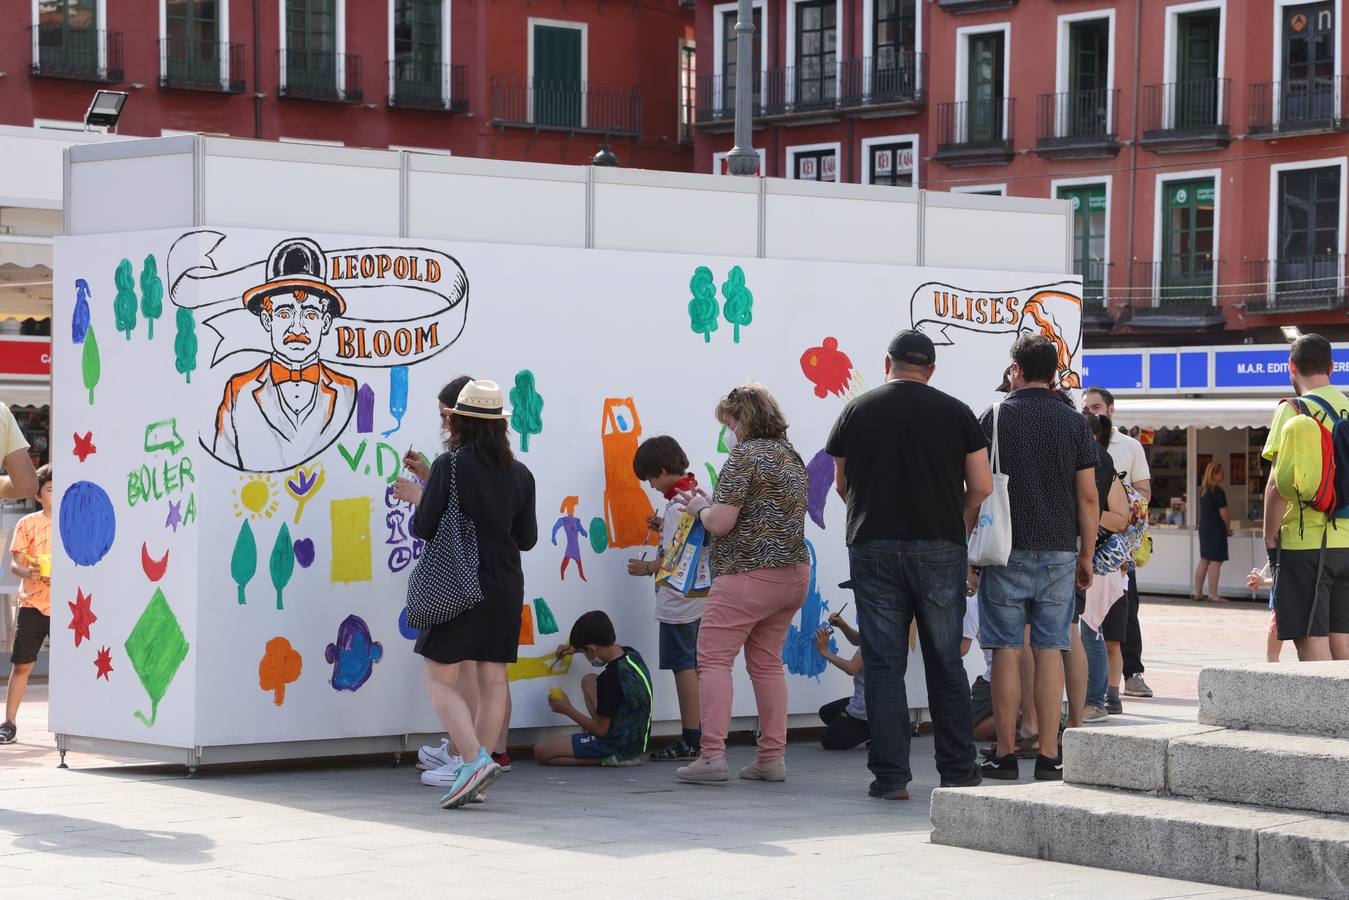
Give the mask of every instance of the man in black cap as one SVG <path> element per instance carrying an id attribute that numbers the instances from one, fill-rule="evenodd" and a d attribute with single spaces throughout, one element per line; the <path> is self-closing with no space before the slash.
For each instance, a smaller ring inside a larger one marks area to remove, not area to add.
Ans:
<path id="1" fill-rule="evenodd" d="M 280 471 L 304 463 L 330 445 L 344 430 L 356 405 L 356 380 L 327 367 L 321 360 L 320 347 L 334 320 L 345 312 L 345 299 L 325 281 L 326 257 L 311 238 L 295 238 L 284 241 L 274 248 L 267 261 L 267 281 L 244 292 L 243 303 L 268 334 L 271 354 L 261 365 L 232 377 L 227 384 L 217 414 L 213 454 L 226 463 L 246 471 Z"/>
<path id="2" fill-rule="evenodd" d="M 934 728 L 936 760 L 943 787 L 978 785 L 980 778 L 975 762 L 968 677 L 961 658 L 962 622 L 965 611 L 967 517 L 971 520 L 993 488 L 986 438 L 966 404 L 929 386 L 936 367 L 935 347 L 929 337 L 910 329 L 894 336 L 885 359 L 885 384 L 851 401 L 836 422 L 826 448 L 835 461 L 837 490 L 847 503 L 847 542 L 867 677 L 864 693 L 873 741 L 868 764 L 874 775 L 870 796 L 888 799 L 907 799 L 911 727 L 904 681 L 911 623 L 916 619 Z"/>

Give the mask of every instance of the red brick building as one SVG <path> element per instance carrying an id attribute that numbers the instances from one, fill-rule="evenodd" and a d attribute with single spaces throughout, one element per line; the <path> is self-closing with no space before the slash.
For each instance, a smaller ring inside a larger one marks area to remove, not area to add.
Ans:
<path id="1" fill-rule="evenodd" d="M 76 0 L 0 0 L 0 72 L 0 124 L 69 127 L 81 121 L 95 88 L 102 86 L 131 92 L 118 133 L 136 135 L 202 131 L 236 136 L 448 151 L 458 155 L 563 163 L 585 163 L 607 142 L 623 166 L 689 171 L 693 149 L 680 73 L 692 65 L 692 11 L 677 0 L 607 3 L 602 0 Z"/>
<path id="2" fill-rule="evenodd" d="M 761 0 L 755 4 L 765 27 L 755 51 L 758 81 L 755 144 L 764 151 L 766 174 L 1072 200 L 1079 210 L 1075 256 L 1089 295 L 1088 323 L 1096 344 L 1279 341 L 1281 326 L 1294 324 L 1347 338 L 1345 249 L 1349 147 L 1342 1 L 1202 0 L 1195 2 L 1061 0 Z M 700 0 L 697 17 L 699 98 L 695 169 L 714 172 L 731 141 L 726 110 L 733 102 L 734 5 Z M 912 166 L 894 162 L 911 152 Z"/>

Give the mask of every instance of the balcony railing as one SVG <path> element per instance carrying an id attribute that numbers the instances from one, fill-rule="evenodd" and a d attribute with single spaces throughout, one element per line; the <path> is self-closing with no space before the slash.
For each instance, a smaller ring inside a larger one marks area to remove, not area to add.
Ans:
<path id="1" fill-rule="evenodd" d="M 1038 115 L 1037 152 L 1049 156 L 1091 156 L 1112 155 L 1119 151 L 1118 128 L 1119 90 L 1102 90 L 1076 91 L 1040 95 L 1038 99 Z"/>
<path id="2" fill-rule="evenodd" d="M 124 77 L 121 33 L 102 30 L 35 25 L 30 28 L 33 54 L 30 73 L 35 76 L 108 83 L 120 83 Z"/>
<path id="3" fill-rule="evenodd" d="M 1260 314 L 1271 314 L 1315 311 L 1341 308 L 1345 306 L 1346 290 L 1346 257 L 1342 254 L 1325 254 L 1320 256 L 1285 258 L 1274 260 L 1251 260 L 1246 263 L 1247 312 Z"/>
<path id="4" fill-rule="evenodd" d="M 360 103 L 363 99 L 363 81 L 362 58 L 358 55 L 288 48 L 278 51 L 279 71 L 278 96 L 286 98 L 352 103 Z"/>
<path id="5" fill-rule="evenodd" d="M 1219 265 L 1218 259 L 1205 255 L 1178 254 L 1154 261 L 1139 261 L 1134 264 L 1134 283 L 1136 287 L 1150 290 L 1157 306 L 1176 305 L 1212 305 L 1215 301 L 1215 288 Z"/>
<path id="6" fill-rule="evenodd" d="M 944 103 L 938 105 L 938 137 L 936 159 L 953 164 L 975 164 L 1010 160 L 1013 154 L 1013 118 L 1015 99 L 1007 97 Z"/>
<path id="7" fill-rule="evenodd" d="M 581 82 L 569 83 L 551 82 L 515 76 L 493 76 L 491 80 L 492 125 L 636 136 L 641 130 L 642 103 L 639 88 Z"/>
<path id="8" fill-rule="evenodd" d="M 1180 82 L 1146 85 L 1143 92 L 1143 144 L 1158 150 L 1201 150 L 1225 147 L 1230 141 L 1230 79 L 1212 78 Z"/>
<path id="9" fill-rule="evenodd" d="M 189 38 L 166 38 L 159 41 L 161 66 L 160 84 L 161 88 L 233 93 L 242 93 L 245 88 L 244 73 L 245 69 L 244 44 L 200 41 Z"/>
<path id="10" fill-rule="evenodd" d="M 387 103 L 390 108 L 433 110 L 464 112 L 468 109 L 466 78 L 467 67 L 463 65 L 415 62 L 410 60 L 396 60 L 388 62 L 390 91 Z"/>
<path id="11" fill-rule="evenodd" d="M 890 108 L 919 107 L 925 100 L 925 54 L 909 51 L 890 57 L 873 57 L 845 60 L 820 68 L 782 67 L 754 72 L 754 101 L 752 114 L 755 119 L 779 118 L 828 114 L 871 108 Z M 735 107 L 735 79 L 716 74 L 697 79 L 697 122 L 703 125 L 733 122 Z"/>
<path id="12" fill-rule="evenodd" d="M 1318 78 L 1254 84 L 1249 87 L 1249 132 L 1254 135 L 1271 135 L 1299 132 L 1337 131 L 1349 127 L 1349 100 L 1346 96 L 1346 78 L 1342 76 L 1327 76 Z"/>
<path id="13" fill-rule="evenodd" d="M 1094 305 L 1098 307 L 1103 306 L 1106 277 L 1109 264 L 1106 260 L 1097 258 L 1085 259 L 1078 258 L 1074 262 L 1074 271 L 1083 278 L 1083 293 L 1084 305 L 1089 308 Z"/>

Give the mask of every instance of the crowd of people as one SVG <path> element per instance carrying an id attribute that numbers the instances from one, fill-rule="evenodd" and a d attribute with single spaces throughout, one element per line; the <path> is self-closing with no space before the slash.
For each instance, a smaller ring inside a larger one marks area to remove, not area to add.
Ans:
<path id="1" fill-rule="evenodd" d="M 854 678 L 854 693 L 820 709 L 826 749 L 868 746 L 871 797 L 908 798 L 911 725 L 905 683 L 911 625 L 917 625 L 942 787 L 1020 778 L 1020 759 L 1033 759 L 1036 780 L 1062 778 L 1061 732 L 1123 712 L 1120 696 L 1152 696 L 1143 676 L 1135 564 L 1126 536 L 1145 526 L 1151 479 L 1143 446 L 1113 425 L 1114 397 L 1104 388 L 1087 388 L 1080 411 L 1057 385 L 1058 349 L 1042 335 L 1023 335 L 1013 343 L 998 402 L 977 417 L 966 404 L 929 384 L 938 368 L 934 343 L 918 331 L 902 331 L 891 340 L 884 362 L 884 384 L 849 401 L 825 445 L 835 464 L 835 488 L 846 503 L 846 540 L 857 625 L 835 612 L 814 637 L 822 658 Z M 742 651 L 754 691 L 760 729 L 755 760 L 737 772 L 742 780 L 785 781 L 788 693 L 781 653 L 789 625 L 807 598 L 811 560 L 805 537 L 809 477 L 779 404 L 764 386 L 752 383 L 732 389 L 713 410 L 730 452 L 710 495 L 700 487 L 676 438 L 659 435 L 640 444 L 633 471 L 666 501 L 648 524 L 661 535 L 657 554 L 628 561 L 629 575 L 653 577 L 695 520 L 707 534 L 712 583 L 705 595 L 655 583 L 659 669 L 672 672 L 683 726 L 678 741 L 650 751 L 654 680 L 642 653 L 621 641 L 602 610 L 580 615 L 556 657 L 580 656 L 600 671 L 583 678 L 581 710 L 558 688 L 548 704 L 582 731 L 537 743 L 533 755 L 542 764 L 624 766 L 648 758 L 682 763 L 674 777 L 690 785 L 727 782 L 733 664 Z M 479 801 L 511 763 L 505 745 L 510 716 L 507 665 L 516 660 L 524 594 L 522 555 L 538 542 L 534 477 L 512 451 L 503 396 L 497 384 L 463 376 L 438 395 L 445 451 L 429 465 L 410 449 L 395 496 L 416 506 L 412 531 L 430 547 L 418 566 L 440 567 L 412 580 L 408 600 L 445 613 L 421 630 L 413 648 L 425 659 L 427 693 L 448 737 L 418 753 L 423 782 L 447 789 L 439 802 L 448 809 Z M 1279 404 L 1264 453 L 1275 465 L 1264 500 L 1269 565 L 1250 574 L 1251 587 L 1271 587 L 1270 655 L 1290 639 L 1303 660 L 1349 658 L 1349 526 L 1349 503 L 1326 502 L 1311 471 L 1308 422 L 1330 434 L 1349 414 L 1349 399 L 1330 385 L 1331 344 L 1319 335 L 1305 335 L 1292 345 L 1289 370 L 1297 399 Z M 11 546 L 11 571 L 24 580 L 2 742 L 14 741 L 16 712 L 33 662 L 48 632 L 51 522 L 51 468 L 34 471 L 14 418 L 0 404 L 0 447 L 9 475 L 0 478 L 0 498 L 38 497 L 41 509 L 20 523 Z M 1195 574 L 1195 600 L 1225 558 L 1226 513 L 1220 469 L 1205 472 L 1201 540 L 1207 565 Z M 969 566 L 972 532 L 1002 528 L 1008 533 L 996 560 Z M 962 658 L 977 638 L 986 658 L 986 670 L 970 686 Z M 835 630 L 857 649 L 845 656 L 831 649 Z M 980 759 L 975 740 L 993 740 Z"/>

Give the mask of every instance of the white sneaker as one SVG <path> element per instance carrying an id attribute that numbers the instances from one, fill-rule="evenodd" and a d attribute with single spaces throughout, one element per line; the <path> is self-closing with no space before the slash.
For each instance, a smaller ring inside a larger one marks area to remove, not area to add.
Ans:
<path id="1" fill-rule="evenodd" d="M 446 788 L 453 786 L 464 761 L 459 757 L 451 757 L 451 762 L 439 767 L 423 771 L 421 775 L 421 782 L 425 785 Z"/>
<path id="2" fill-rule="evenodd" d="M 438 745 L 426 745 L 421 747 L 418 752 L 418 759 L 417 768 L 422 771 L 439 768 L 448 764 L 452 761 L 459 761 L 455 764 L 462 763 L 461 758 L 451 754 L 448 748 L 449 742 L 447 737 Z"/>

